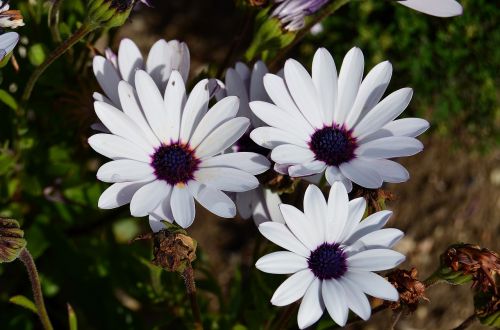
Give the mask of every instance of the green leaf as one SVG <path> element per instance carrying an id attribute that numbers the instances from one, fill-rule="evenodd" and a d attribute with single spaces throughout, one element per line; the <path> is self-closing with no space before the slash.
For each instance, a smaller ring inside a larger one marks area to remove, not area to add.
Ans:
<path id="1" fill-rule="evenodd" d="M 38 314 L 38 312 L 36 306 L 31 300 L 26 297 L 21 295 L 17 295 L 9 299 L 9 303 L 10 302 L 14 304 L 25 308 L 29 310 L 30 310 L 36 314 Z"/>
<path id="2" fill-rule="evenodd" d="M 28 51 L 28 57 L 30 61 L 34 66 L 38 66 L 42 64 L 45 61 L 46 55 L 43 44 L 39 43 L 37 43 L 30 47 Z"/>
<path id="3" fill-rule="evenodd" d="M 0 89 L 0 101 L 7 105 L 10 108 L 14 110 L 18 109 L 17 108 L 17 103 L 15 99 L 6 91 L 2 89 Z"/>
<path id="4" fill-rule="evenodd" d="M 70 304 L 68 302 L 67 306 L 68 310 L 68 314 L 69 330 L 76 330 L 78 329 L 77 318 L 76 314 L 74 311 L 74 310 Z"/>

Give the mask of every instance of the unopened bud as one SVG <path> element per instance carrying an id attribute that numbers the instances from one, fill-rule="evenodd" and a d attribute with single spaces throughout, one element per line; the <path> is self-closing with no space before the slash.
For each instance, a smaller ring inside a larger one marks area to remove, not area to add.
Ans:
<path id="1" fill-rule="evenodd" d="M 0 263 L 10 262 L 16 260 L 26 245 L 26 241 L 24 238 L 24 233 L 22 229 L 20 229 L 19 224 L 16 220 L 0 218 Z"/>
<path id="2" fill-rule="evenodd" d="M 109 28 L 123 25 L 129 17 L 130 13 L 137 1 L 138 0 L 90 0 L 88 6 L 88 19 L 90 24 L 96 26 L 104 26 Z"/>

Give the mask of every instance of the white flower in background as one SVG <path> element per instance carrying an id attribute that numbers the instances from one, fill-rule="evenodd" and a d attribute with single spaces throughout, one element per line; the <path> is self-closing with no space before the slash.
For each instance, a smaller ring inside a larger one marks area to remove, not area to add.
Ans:
<path id="1" fill-rule="evenodd" d="M 392 65 L 386 61 L 375 66 L 362 81 L 364 61 L 362 51 L 357 48 L 351 49 L 344 59 L 341 70 L 338 76 L 333 58 L 325 48 L 319 48 L 314 57 L 312 72 L 312 78 L 303 66 L 293 59 L 287 60 L 284 70 L 284 79 L 272 74 L 265 75 L 264 84 L 267 92 L 274 104 L 258 101 L 249 103 L 252 111 L 270 127 L 257 127 L 251 134 L 251 138 L 259 145 L 272 149 L 271 159 L 278 164 L 277 170 L 286 170 L 291 177 L 303 177 L 325 172 L 327 181 L 332 184 L 336 181 L 342 181 L 349 192 L 352 188 L 352 182 L 367 188 L 379 188 L 384 182 L 405 182 L 409 177 L 407 170 L 399 164 L 387 159 L 414 155 L 423 149 L 422 143 L 414 138 L 430 127 L 427 121 L 417 118 L 408 118 L 395 120 L 405 109 L 412 98 L 412 89 L 404 88 L 394 92 L 380 101 L 389 83 L 392 72 Z"/>
<path id="2" fill-rule="evenodd" d="M 259 230 L 267 239 L 287 250 L 268 254 L 257 261 L 256 266 L 260 271 L 276 274 L 293 274 L 278 287 L 271 300 L 272 305 L 285 306 L 302 298 L 298 314 L 298 325 L 302 329 L 312 325 L 322 316 L 325 307 L 332 318 L 338 325 L 345 326 L 350 309 L 364 320 L 369 319 L 371 314 L 370 304 L 365 294 L 385 300 L 397 301 L 399 297 L 397 290 L 383 278 L 372 272 L 390 269 L 404 261 L 404 255 L 390 249 L 404 236 L 399 229 L 382 229 L 393 212 L 387 211 L 376 212 L 360 222 L 365 211 L 366 203 L 362 197 L 348 202 L 347 192 L 342 184 L 336 182 L 331 188 L 327 204 L 321 191 L 314 185 L 309 185 L 304 197 L 304 213 L 293 206 L 284 204 L 280 205 L 286 224 L 267 222 L 260 225 Z"/>
<path id="3" fill-rule="evenodd" d="M 19 40 L 19 36 L 17 33 L 13 32 L 6 32 L 8 33 L 1 34 L 0 37 L 0 62 L 9 54 L 11 53 L 17 44 Z"/>
<path id="4" fill-rule="evenodd" d="M 440 17 L 451 17 L 460 15 L 464 12 L 461 4 L 454 0 L 405 0 L 403 1 L 398 1 L 398 3 L 415 10 L 429 15 Z"/>
<path id="5" fill-rule="evenodd" d="M 173 70 L 179 71 L 185 83 L 189 75 L 190 61 L 190 56 L 188 48 L 185 43 L 174 40 L 168 42 L 162 39 L 157 41 L 150 49 L 147 59 L 145 60 L 136 44 L 131 39 L 123 39 L 120 44 L 117 56 L 108 49 L 105 53 L 106 57 L 100 56 L 95 56 L 93 60 L 93 71 L 105 95 L 98 93 L 94 93 L 94 99 L 97 101 L 104 101 L 120 109 L 120 100 L 118 90 L 118 85 L 121 80 L 126 80 L 130 85 L 135 86 L 134 78 L 136 70 L 145 70 L 152 78 L 163 95 L 170 75 Z"/>
<path id="6" fill-rule="evenodd" d="M 21 26 L 24 26 L 23 18 L 19 10 L 9 10 L 9 1 L 4 1 L 0 0 L 0 28 L 12 28 L 14 29 Z"/>
<path id="7" fill-rule="evenodd" d="M 322 8 L 330 0 L 275 0 L 276 6 L 272 12 L 272 16 L 278 18 L 286 30 L 293 31 L 299 30 L 303 28 L 305 24 L 305 17 L 312 15 Z"/>
<path id="8" fill-rule="evenodd" d="M 198 83 L 187 98 L 183 79 L 179 71 L 172 71 L 164 97 L 151 76 L 143 70 L 138 70 L 135 75 L 135 90 L 126 80 L 118 84 L 118 95 L 123 111 L 105 102 L 95 101 L 95 112 L 111 134 L 96 134 L 88 139 L 93 149 L 112 160 L 99 168 L 96 177 L 102 181 L 113 183 L 100 197 L 98 205 L 104 209 L 115 208 L 130 203 L 131 215 L 139 217 L 149 215 L 152 228 L 156 231 L 164 227 L 160 220 L 174 221 L 185 228 L 191 225 L 195 217 L 194 199 L 211 212 L 222 217 L 230 218 L 235 216 L 236 208 L 233 201 L 222 191 L 241 192 L 256 188 L 259 183 L 255 176 L 267 170 L 270 164 L 265 157 L 254 153 L 240 152 L 218 155 L 228 148 L 244 134 L 249 125 L 249 118 L 236 117 L 239 103 L 237 97 L 228 97 L 218 102 L 208 112 L 209 93 L 206 79 Z"/>
<path id="9" fill-rule="evenodd" d="M 265 156 L 269 155 L 269 150 L 261 147 L 253 142 L 249 136 L 251 130 L 264 124 L 251 112 L 249 105 L 249 101 L 270 101 L 263 85 L 263 76 L 268 73 L 268 69 L 262 61 L 258 61 L 254 65 L 251 71 L 247 65 L 238 61 L 234 68 L 229 68 L 226 73 L 224 89 L 216 94 L 217 99 L 230 95 L 237 96 L 240 101 L 240 105 L 238 116 L 242 116 L 250 119 L 251 124 L 247 131 L 234 145 L 232 150 L 238 152 L 255 152 Z M 273 221 L 284 222 L 278 207 L 281 202 L 279 195 L 260 186 L 253 190 L 236 194 L 236 203 L 238 212 L 242 218 L 247 219 L 252 217 L 257 225 L 265 221 Z"/>

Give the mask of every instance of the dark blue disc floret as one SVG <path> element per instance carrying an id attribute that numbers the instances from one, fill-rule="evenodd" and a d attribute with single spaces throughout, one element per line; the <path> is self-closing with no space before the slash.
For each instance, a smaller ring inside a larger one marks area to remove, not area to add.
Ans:
<path id="1" fill-rule="evenodd" d="M 311 137 L 309 144 L 311 150 L 315 153 L 316 159 L 324 162 L 330 166 L 337 166 L 345 162 L 347 162 L 353 159 L 355 155 L 354 153 L 357 147 L 356 138 L 352 137 L 351 132 L 342 127 L 335 125 L 333 126 L 327 126 L 316 131 Z"/>
<path id="2" fill-rule="evenodd" d="M 152 156 L 151 164 L 155 171 L 157 178 L 161 180 L 164 180 L 171 185 L 175 185 L 179 183 L 186 183 L 193 178 L 194 173 L 198 168 L 200 160 L 196 158 L 194 152 L 186 145 L 179 143 L 175 143 L 167 145 L 163 144 L 157 148 L 155 152 Z"/>
<path id="3" fill-rule="evenodd" d="M 334 279 L 338 279 L 344 275 L 347 270 L 346 255 L 338 243 L 324 243 L 313 251 L 312 252 L 308 259 L 308 264 L 309 268 L 317 278 L 323 280 Z"/>

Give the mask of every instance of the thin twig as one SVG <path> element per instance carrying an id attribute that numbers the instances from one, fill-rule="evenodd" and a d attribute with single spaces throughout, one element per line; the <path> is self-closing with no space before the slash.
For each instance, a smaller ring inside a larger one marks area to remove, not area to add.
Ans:
<path id="1" fill-rule="evenodd" d="M 36 266 L 32 257 L 28 250 L 25 247 L 20 254 L 19 258 L 24 264 L 27 270 L 31 283 L 34 298 L 38 313 L 39 316 L 44 329 L 47 330 L 54 330 L 52 325 L 45 307 L 45 305 L 41 288 L 40 279 L 37 270 Z"/>
<path id="2" fill-rule="evenodd" d="M 466 319 L 458 326 L 452 329 L 455 330 L 462 330 L 466 329 L 472 325 L 476 320 L 476 316 L 477 315 L 473 314 Z"/>
<path id="3" fill-rule="evenodd" d="M 400 310 L 392 315 L 391 320 L 391 325 L 390 329 L 393 330 L 395 329 L 395 327 L 399 321 L 402 315 L 402 310 Z"/>
<path id="4" fill-rule="evenodd" d="M 187 294 L 189 298 L 192 311 L 195 324 L 195 330 L 202 330 L 203 326 L 200 312 L 196 296 L 196 287 L 194 277 L 194 271 L 190 263 L 189 263 L 184 271 L 182 275 L 185 283 Z"/>

